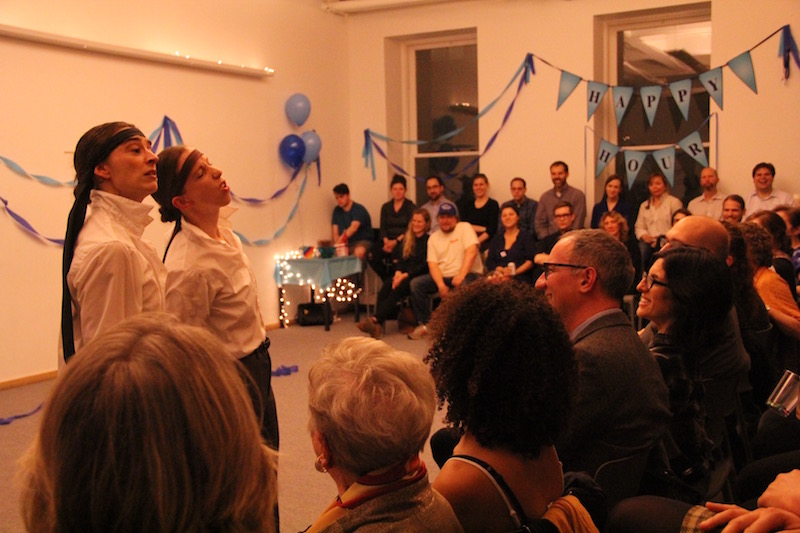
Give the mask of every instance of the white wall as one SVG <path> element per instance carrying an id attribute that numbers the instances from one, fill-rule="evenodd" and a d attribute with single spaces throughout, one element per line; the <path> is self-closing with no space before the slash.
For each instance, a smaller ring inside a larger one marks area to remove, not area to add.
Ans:
<path id="1" fill-rule="evenodd" d="M 364 128 L 387 132 L 387 107 L 396 108 L 398 101 L 387 102 L 385 38 L 477 27 L 480 108 L 500 93 L 528 51 L 585 78 L 592 78 L 594 15 L 685 4 L 679 0 L 479 0 L 342 17 L 323 12 L 320 0 L 161 1 L 151 13 L 141 4 L 126 5 L 98 0 L 76 0 L 61 4 L 40 0 L 0 0 L 0 23 L 118 45 L 166 52 L 181 50 L 195 55 L 276 68 L 276 77 L 258 81 L 127 60 L 117 60 L 0 39 L 0 155 L 11 158 L 31 172 L 66 179 L 72 178 L 71 153 L 79 136 L 92 125 L 109 120 L 128 120 L 150 133 L 166 113 L 176 120 L 186 140 L 207 152 L 241 195 L 265 197 L 285 183 L 288 175 L 278 159 L 277 146 L 284 134 L 315 128 L 322 138 L 323 186 L 310 181 L 297 218 L 274 245 L 247 250 L 260 277 L 262 305 L 267 322 L 277 322 L 276 290 L 272 277 L 274 255 L 328 236 L 332 187 L 338 181 L 349 182 L 355 199 L 365 204 L 376 219 L 387 192 L 387 168 L 378 161 L 378 180 L 374 183 L 361 158 Z M 800 161 L 795 156 L 800 110 L 800 70 L 793 65 L 792 77 L 784 84 L 775 38 L 753 53 L 759 92 L 756 96 L 725 70 L 725 108 L 720 117 L 719 168 L 725 190 L 745 193 L 751 187 L 750 170 L 756 161 L 767 160 L 777 165 L 777 186 L 800 191 Z M 593 154 L 589 154 L 589 169 L 584 166 L 585 88 L 582 84 L 560 110 L 555 110 L 559 72 L 536 60 L 536 73 L 518 101 L 514 114 L 481 166 L 494 185 L 492 194 L 500 200 L 508 199 L 507 181 L 517 174 L 528 179 L 529 196 L 537 197 L 549 186 L 548 163 L 561 158 L 571 165 L 571 183 L 592 193 Z M 55 369 L 60 302 L 60 247 L 46 246 L 22 233 L 7 217 L 0 217 L 0 382 Z M 729 60 L 784 24 L 792 24 L 800 38 L 800 4 L 794 0 L 713 0 L 713 65 Z M 0 165 L 0 194 L 46 235 L 61 236 L 72 197 L 67 189 L 50 189 L 20 178 Z M 282 223 L 293 203 L 293 189 L 282 199 L 262 209 L 243 207 L 233 220 L 236 228 L 253 238 L 269 236 Z M 312 114 L 304 128 L 293 128 L 283 114 L 284 101 L 293 92 L 304 92 L 312 102 Z M 498 128 L 510 96 L 480 122 L 481 144 Z M 148 233 L 159 245 L 166 227 L 156 223 Z"/>
<path id="2" fill-rule="evenodd" d="M 205 151 L 222 170 L 236 194 L 264 198 L 285 185 L 291 175 L 279 160 L 278 145 L 283 136 L 315 128 L 322 139 L 323 185 L 319 189 L 312 173 L 297 216 L 275 244 L 246 250 L 259 277 L 262 310 L 267 322 L 277 323 L 277 293 L 273 279 L 274 255 L 330 236 L 329 213 L 335 204 L 330 190 L 335 182 L 346 180 L 348 141 L 344 135 L 348 117 L 345 18 L 323 12 L 319 0 L 165 1 L 151 5 L 85 0 L 57 3 L 41 0 L 0 0 L 0 24 L 88 40 L 167 53 L 177 50 L 199 57 L 275 68 L 275 77 L 256 80 L 204 71 L 89 54 L 0 38 L 0 155 L 12 159 L 28 171 L 68 181 L 73 177 L 72 152 L 80 135 L 95 124 L 112 120 L 131 121 L 149 135 L 167 114 L 177 122 L 185 141 Z M 60 314 L 60 247 L 43 244 L 20 230 L 7 216 L 0 216 L 0 383 L 56 369 Z M 45 236 L 62 237 L 73 194 L 68 188 L 53 189 L 20 177 L 0 164 L 0 194 Z M 242 207 L 232 219 L 236 228 L 252 239 L 268 237 L 285 221 L 298 190 L 295 185 L 280 199 L 260 208 Z M 293 127 L 284 114 L 284 102 L 294 92 L 306 93 L 312 104 L 311 116 L 302 128 Z M 157 222 L 146 233 L 160 249 L 168 226 Z"/>
<path id="3" fill-rule="evenodd" d="M 439 5 L 352 17 L 348 23 L 351 77 L 360 81 L 351 85 L 351 142 L 358 147 L 362 130 L 367 127 L 381 133 L 386 133 L 386 103 L 384 90 L 383 43 L 387 37 L 478 27 L 479 109 L 500 94 L 528 51 L 586 79 L 593 79 L 593 24 L 595 15 L 682 5 L 688 2 L 668 0 L 502 0 Z M 720 171 L 723 190 L 744 193 L 751 188 L 750 169 L 760 160 L 772 161 L 777 167 L 777 186 L 800 192 L 800 161 L 794 155 L 792 144 L 796 144 L 800 106 L 800 70 L 795 65 L 788 83 L 781 82 L 782 70 L 777 56 L 778 40 L 776 36 L 752 54 L 760 94 L 755 95 L 726 68 L 725 75 L 724 107 L 719 124 Z M 517 174 L 527 179 L 529 196 L 536 198 L 551 185 L 548 168 L 552 161 L 562 159 L 570 164 L 570 184 L 587 190 L 589 202 L 593 201 L 594 152 L 589 148 L 588 167 L 584 164 L 584 134 L 586 123 L 585 84 L 580 85 L 559 111 L 555 111 L 560 72 L 535 59 L 536 74 L 518 100 L 511 118 L 491 150 L 481 161 L 481 170 L 489 176 L 493 187 L 490 193 L 499 200 L 509 199 L 508 180 Z M 712 1 L 713 66 L 722 64 L 754 45 L 783 24 L 793 24 L 795 36 L 800 35 L 800 3 L 793 0 L 766 0 L 758 3 L 741 0 Z M 482 146 L 498 128 L 511 94 L 480 122 Z M 362 166 L 357 150 L 349 152 L 354 173 Z"/>

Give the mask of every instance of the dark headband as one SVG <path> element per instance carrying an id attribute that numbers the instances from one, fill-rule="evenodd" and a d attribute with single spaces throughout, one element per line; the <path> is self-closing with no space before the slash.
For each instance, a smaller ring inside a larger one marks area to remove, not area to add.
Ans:
<path id="1" fill-rule="evenodd" d="M 63 250 L 62 269 L 62 301 L 61 326 L 63 354 L 66 362 L 75 353 L 71 298 L 67 282 L 67 277 L 73 257 L 76 241 L 84 223 L 93 180 L 89 179 L 78 182 L 75 191 L 75 201 L 69 214 Z M 128 127 L 116 133 L 103 143 L 91 160 L 92 173 L 94 168 L 108 158 L 114 149 L 131 138 L 138 136 L 145 137 L 141 131 L 134 127 Z"/>
<path id="2" fill-rule="evenodd" d="M 164 201 L 161 208 L 162 214 L 172 212 L 172 210 L 179 211 L 171 203 L 173 198 L 181 194 L 190 175 L 196 163 L 203 154 L 198 150 L 195 149 L 189 154 L 176 178 L 169 186 L 163 195 Z M 179 212 L 175 219 L 176 223 L 163 255 L 162 262 L 165 262 L 168 251 L 175 237 L 181 230 L 181 216 Z"/>

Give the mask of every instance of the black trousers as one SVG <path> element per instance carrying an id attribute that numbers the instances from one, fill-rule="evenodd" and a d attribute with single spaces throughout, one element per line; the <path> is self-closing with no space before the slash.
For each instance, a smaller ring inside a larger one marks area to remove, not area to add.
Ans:
<path id="1" fill-rule="evenodd" d="M 271 360 L 268 349 L 271 341 L 267 337 L 262 344 L 252 353 L 240 359 L 251 379 L 246 379 L 247 388 L 251 398 L 256 415 L 260 422 L 262 436 L 268 445 L 275 450 L 279 450 L 279 433 L 276 406 L 273 392 L 271 386 Z"/>

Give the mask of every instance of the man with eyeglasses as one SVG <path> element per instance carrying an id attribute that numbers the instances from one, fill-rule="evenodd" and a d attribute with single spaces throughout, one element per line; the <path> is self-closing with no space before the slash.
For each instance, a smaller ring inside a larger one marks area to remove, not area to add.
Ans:
<path id="1" fill-rule="evenodd" d="M 602 230 L 576 230 L 565 234 L 554 246 L 536 284 L 562 319 L 573 341 L 579 368 L 579 382 L 574 409 L 565 433 L 556 446 L 565 470 L 586 471 L 593 475 L 600 465 L 608 461 L 630 457 L 653 447 L 665 433 L 670 416 L 668 393 L 657 364 L 640 342 L 627 315 L 620 309 L 622 298 L 633 281 L 634 269 L 626 247 Z"/>
<path id="2" fill-rule="evenodd" d="M 572 230 L 575 217 L 573 206 L 569 201 L 560 201 L 555 206 L 553 210 L 556 227 L 556 231 L 546 236 L 536 243 L 534 259 L 533 278 L 535 280 L 543 273 L 542 264 L 548 260 L 549 254 L 556 243 L 564 234 Z"/>

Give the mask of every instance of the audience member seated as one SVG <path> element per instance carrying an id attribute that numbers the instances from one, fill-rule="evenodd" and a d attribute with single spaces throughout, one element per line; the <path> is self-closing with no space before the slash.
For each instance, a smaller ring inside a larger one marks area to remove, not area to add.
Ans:
<path id="1" fill-rule="evenodd" d="M 473 197 L 463 203 L 460 210 L 461 220 L 471 224 L 478 238 L 481 252 L 487 250 L 490 242 L 497 232 L 499 208 L 498 202 L 488 196 L 489 183 L 487 178 L 484 174 L 480 173 L 474 176 L 472 182 Z"/>
<path id="2" fill-rule="evenodd" d="M 459 222 L 455 205 L 444 203 L 440 206 L 437 218 L 440 228 L 429 236 L 427 250 L 427 258 L 429 273 L 418 276 L 411 281 L 411 303 L 418 326 L 407 336 L 415 341 L 427 335 L 426 325 L 431 315 L 431 297 L 437 295 L 442 299 L 446 298 L 451 291 L 479 278 L 483 273 L 483 264 L 478 251 L 478 238 L 469 223 Z"/>
<path id="3" fill-rule="evenodd" d="M 381 338 L 385 321 L 396 316 L 399 304 L 411 294 L 410 287 L 411 280 L 420 275 L 428 274 L 427 251 L 428 231 L 430 227 L 430 218 L 427 210 L 420 208 L 414 211 L 401 244 L 393 249 L 394 272 L 383 279 L 383 284 L 378 294 L 375 314 L 359 322 L 357 326 L 360 330 L 370 334 L 374 338 Z"/>
<path id="4" fill-rule="evenodd" d="M 722 216 L 724 198 L 718 191 L 719 178 L 716 169 L 710 167 L 706 167 L 702 169 L 700 176 L 700 184 L 702 188 L 702 194 L 690 200 L 687 206 L 689 212 L 694 215 L 700 215 L 709 217 L 715 220 L 721 220 Z"/>
<path id="5" fill-rule="evenodd" d="M 786 232 L 790 239 L 791 254 L 791 258 L 795 274 L 795 283 L 800 284 L 800 208 L 784 205 L 775 208 L 775 212 L 783 218 L 787 228 Z"/>
<path id="6" fill-rule="evenodd" d="M 538 201 L 526 197 L 526 181 L 520 177 L 514 177 L 510 183 L 510 191 L 513 198 L 505 202 L 499 207 L 502 208 L 508 205 L 512 205 L 516 206 L 520 219 L 518 224 L 521 229 L 527 231 L 536 239 L 535 228 L 535 218 L 538 206 Z M 498 228 L 502 222 L 498 220 Z"/>
<path id="7" fill-rule="evenodd" d="M 687 208 L 682 208 L 677 210 L 672 214 L 671 221 L 671 225 L 673 226 L 680 220 L 688 216 L 691 216 L 692 214 Z"/>
<path id="8" fill-rule="evenodd" d="M 635 286 L 640 278 L 642 273 L 641 256 L 636 239 L 631 231 L 627 220 L 621 214 L 614 211 L 609 211 L 602 216 L 600 220 L 600 228 L 613 237 L 624 244 L 629 254 L 634 270 L 634 277 L 630 288 L 626 293 L 636 293 Z"/>
<path id="9" fill-rule="evenodd" d="M 751 397 L 746 403 L 760 412 L 777 379 L 782 369 L 778 367 L 773 351 L 772 340 L 772 328 L 766 307 L 755 289 L 753 282 L 753 269 L 747 254 L 747 245 L 739 224 L 731 224 L 724 220 L 723 224 L 728 232 L 730 243 L 730 270 L 733 284 L 735 309 L 739 322 L 742 341 L 751 359 L 749 381 L 752 387 L 752 393 L 744 394 Z"/>
<path id="10" fill-rule="evenodd" d="M 660 173 L 654 173 L 648 180 L 648 186 L 650 197 L 640 205 L 635 225 L 635 234 L 639 244 L 643 269 L 649 268 L 653 253 L 657 251 L 660 245 L 659 241 L 661 237 L 665 235 L 672 226 L 672 216 L 675 211 L 684 207 L 679 199 L 669 194 L 666 177 Z"/>
<path id="11" fill-rule="evenodd" d="M 796 276 L 792 262 L 791 255 L 790 240 L 786 232 L 787 227 L 782 217 L 773 211 L 759 211 L 747 217 L 747 222 L 752 222 L 766 229 L 770 235 L 772 240 L 772 268 L 781 278 L 785 280 L 792 294 L 793 299 L 797 302 L 796 283 Z"/>
<path id="12" fill-rule="evenodd" d="M 407 182 L 404 176 L 395 173 L 390 184 L 390 191 L 392 199 L 382 205 L 380 213 L 379 241 L 375 244 L 375 248 L 372 252 L 369 264 L 382 279 L 387 275 L 386 263 L 393 257 L 393 251 L 402 245 L 403 238 L 415 209 L 414 203 L 406 197 Z"/>
<path id="13" fill-rule="evenodd" d="M 590 228 L 595 229 L 602 229 L 602 219 L 604 214 L 610 212 L 615 212 L 621 215 L 626 221 L 629 228 L 633 223 L 631 206 L 625 200 L 625 186 L 621 178 L 615 174 L 611 174 L 605 181 L 603 198 L 593 206 Z"/>
<path id="14" fill-rule="evenodd" d="M 746 208 L 747 212 L 752 213 L 762 210 L 771 210 L 780 205 L 794 205 L 794 200 L 791 193 L 773 188 L 775 173 L 775 168 L 771 163 L 761 162 L 756 165 L 753 169 L 752 174 L 754 190 L 746 199 Z"/>
<path id="15" fill-rule="evenodd" d="M 532 274 L 534 280 L 538 280 L 543 272 L 543 264 L 548 261 L 550 252 L 560 238 L 565 234 L 573 230 L 574 222 L 576 216 L 572 204 L 566 201 L 560 201 L 554 206 L 553 215 L 558 230 L 548 235 L 542 239 L 536 242 L 534 261 L 534 268 Z"/>
<path id="16" fill-rule="evenodd" d="M 439 208 L 444 204 L 448 204 L 452 206 L 456 215 L 458 215 L 458 210 L 455 204 L 447 198 L 444 194 L 445 189 L 443 180 L 435 174 L 426 179 L 426 190 L 429 200 L 419 207 L 426 209 L 429 213 L 431 221 L 431 228 L 428 234 L 431 234 L 437 230 L 439 226 L 438 219 Z"/>
<path id="17" fill-rule="evenodd" d="M 559 456 L 567 471 L 586 471 L 593 475 L 604 462 L 632 456 L 654 447 L 664 434 L 670 417 L 667 391 L 656 364 L 637 337 L 629 318 L 620 309 L 623 294 L 632 285 L 633 269 L 627 251 L 621 243 L 601 230 L 579 230 L 568 233 L 557 242 L 536 284 L 562 319 L 574 345 L 579 369 L 579 380 L 572 414 L 564 432 L 557 442 Z"/>
<path id="18" fill-rule="evenodd" d="M 750 366 L 750 359 L 741 339 L 739 320 L 733 308 L 722 325 L 715 343 L 703 353 L 699 354 L 701 358 L 698 362 L 700 376 L 707 387 L 711 387 L 715 390 L 726 390 L 736 388 L 747 379 Z M 719 260 L 727 263 L 729 259 L 729 236 L 723 224 L 708 217 L 692 215 L 679 221 L 666 233 L 667 241 L 662 250 L 680 246 L 698 248 L 709 251 Z M 648 346 L 654 332 L 653 325 L 649 324 L 639 334 L 642 341 Z M 732 398 L 728 398 L 719 407 L 729 411 L 733 409 Z"/>
<path id="19" fill-rule="evenodd" d="M 742 222 L 744 216 L 746 212 L 744 199 L 741 196 L 733 194 L 726 197 L 723 202 L 722 220 L 734 224 Z"/>
<path id="20" fill-rule="evenodd" d="M 650 496 L 646 496 L 623 501 L 611 514 L 606 533 L 696 533 L 707 532 L 740 533 L 744 532 L 765 533 L 776 531 L 800 531 L 800 469 L 777 475 L 754 504 L 748 503 L 747 508 L 729 504 L 706 502 L 705 506 L 691 506 L 683 502 Z"/>
<path id="21" fill-rule="evenodd" d="M 306 531 L 310 533 L 368 531 L 441 532 L 462 532 L 452 508 L 442 495 L 431 489 L 425 464 L 418 455 L 429 434 L 436 405 L 434 382 L 425 365 L 416 356 L 395 350 L 383 342 L 367 338 L 351 337 L 327 346 L 309 371 L 309 425 L 318 471 L 329 475 L 335 482 L 338 495 Z"/>
<path id="22" fill-rule="evenodd" d="M 548 235 L 560 231 L 554 215 L 556 206 L 561 202 L 569 202 L 573 209 L 575 216 L 572 223 L 572 229 L 580 229 L 584 228 L 586 216 L 586 202 L 584 193 L 580 190 L 567 184 L 569 173 L 568 165 L 562 161 L 556 161 L 550 165 L 550 176 L 554 187 L 544 192 L 540 197 L 535 219 L 535 228 L 537 239 L 545 239 Z"/>
<path id="23" fill-rule="evenodd" d="M 722 444 L 722 435 L 713 434 L 713 426 L 724 428 L 724 421 L 708 420 L 704 385 L 700 380 L 699 362 L 712 345 L 717 342 L 724 319 L 731 311 L 733 300 L 731 276 L 726 264 L 705 250 L 678 246 L 659 252 L 648 273 L 644 275 L 637 288 L 641 293 L 637 315 L 652 322 L 657 332 L 650 341 L 649 350 L 658 363 L 669 391 L 670 407 L 673 416 L 664 444 L 671 471 L 683 482 L 695 489 L 698 502 L 708 487 L 712 450 Z M 730 398 L 736 392 L 732 387 Z"/>
<path id="24" fill-rule="evenodd" d="M 797 342 L 800 338 L 800 310 L 792 297 L 786 281 L 772 269 L 773 253 L 772 249 L 773 241 L 766 229 L 752 222 L 748 222 L 741 225 L 742 232 L 748 246 L 748 253 L 754 273 L 754 286 L 767 308 L 770 318 L 783 335 L 776 338 L 777 343 L 776 352 L 782 356 L 780 366 L 798 372 L 797 349 Z"/>
<path id="25" fill-rule="evenodd" d="M 335 186 L 333 190 L 337 205 L 334 209 L 332 217 L 332 236 L 334 244 L 345 244 L 348 248 L 348 253 L 356 256 L 360 259 L 364 259 L 372 247 L 374 238 L 370 215 L 364 206 L 353 201 L 350 196 L 349 188 L 346 184 L 342 183 Z"/>
<path id="26" fill-rule="evenodd" d="M 434 487 L 448 499 L 465 531 L 486 533 L 517 531 L 565 505 L 571 509 L 577 521 L 567 531 L 597 531 L 587 513 L 575 497 L 560 498 L 563 492 L 563 475 L 554 444 L 567 423 L 576 377 L 576 364 L 569 337 L 560 320 L 543 298 L 532 287 L 522 284 L 494 283 L 484 279 L 463 288 L 446 298 L 435 312 L 430 324 L 432 347 L 426 358 L 436 383 L 440 403 L 447 406 L 446 420 L 463 433 L 451 456 L 434 481 Z"/>
<path id="27" fill-rule="evenodd" d="M 515 279 L 529 283 L 534 281 L 532 277 L 533 259 L 535 252 L 535 242 L 532 234 L 519 228 L 519 216 L 516 206 L 512 204 L 503 206 L 501 213 L 501 220 L 504 232 L 498 234 L 492 239 L 487 256 L 486 264 L 488 275 L 494 279 L 501 280 Z"/>
<path id="28" fill-rule="evenodd" d="M 212 334 L 200 328 L 183 325 L 166 313 L 143 314 L 119 323 L 83 347 L 60 374 L 46 404 L 37 438 L 23 461 L 22 513 L 28 532 L 183 531 L 274 531 L 274 504 L 277 491 L 274 453 L 264 445 L 242 376 L 247 375 Z"/>

